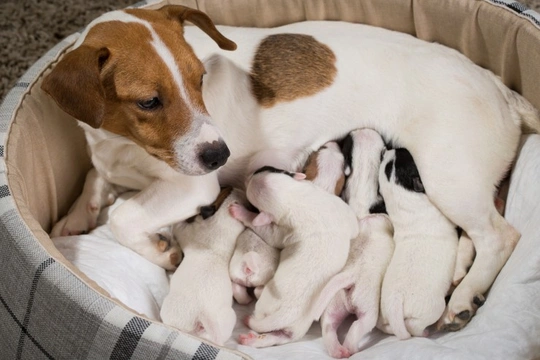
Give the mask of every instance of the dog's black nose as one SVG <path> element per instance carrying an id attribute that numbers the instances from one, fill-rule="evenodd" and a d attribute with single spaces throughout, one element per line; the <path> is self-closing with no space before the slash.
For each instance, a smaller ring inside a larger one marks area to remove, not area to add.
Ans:
<path id="1" fill-rule="evenodd" d="M 226 145 L 223 141 L 215 141 L 206 145 L 205 145 L 200 154 L 200 160 L 203 166 L 210 170 L 215 170 L 225 164 L 227 160 L 230 155 L 230 151 Z"/>

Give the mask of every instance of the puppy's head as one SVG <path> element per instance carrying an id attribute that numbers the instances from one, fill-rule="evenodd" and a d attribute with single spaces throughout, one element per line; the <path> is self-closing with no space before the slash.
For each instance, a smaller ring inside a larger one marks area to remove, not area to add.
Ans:
<path id="1" fill-rule="evenodd" d="M 249 202 L 262 211 L 268 211 L 277 210 L 277 206 L 282 202 L 282 198 L 289 196 L 288 192 L 294 187 L 295 183 L 306 178 L 306 175 L 302 173 L 291 172 L 270 166 L 263 166 L 257 170 L 247 179 L 246 194 Z"/>
<path id="2" fill-rule="evenodd" d="M 129 138 L 142 147 L 151 155 L 167 163 L 176 170 L 189 175 L 201 175 L 216 169 L 225 163 L 230 153 L 217 128 L 213 125 L 202 98 L 204 67 L 183 37 L 183 24 L 186 20 L 195 24 L 210 36 L 222 49 L 235 50 L 236 44 L 219 33 L 210 19 L 202 12 L 181 6 L 166 6 L 158 10 L 132 9 L 107 13 L 90 24 L 75 45 L 75 49 L 65 55 L 45 78 L 42 87 L 57 103 L 67 113 L 94 128 L 101 128 Z"/>
<path id="3" fill-rule="evenodd" d="M 345 181 L 345 158 L 339 146 L 336 142 L 331 141 L 322 146 L 319 150 L 310 155 L 304 167 L 304 172 L 306 175 L 306 179 L 311 181 L 325 190 L 338 196 L 341 194 Z"/>
<path id="4" fill-rule="evenodd" d="M 419 193 L 425 193 L 425 190 L 415 163 L 409 151 L 403 148 L 399 148 L 397 149 L 389 150 L 385 152 L 381 163 L 379 177 L 379 182 L 381 187 L 394 184 L 408 191 Z"/>

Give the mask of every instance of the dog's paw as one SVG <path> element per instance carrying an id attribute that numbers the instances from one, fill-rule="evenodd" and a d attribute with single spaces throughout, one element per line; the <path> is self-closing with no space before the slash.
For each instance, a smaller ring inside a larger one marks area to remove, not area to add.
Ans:
<path id="1" fill-rule="evenodd" d="M 158 253 L 157 258 L 153 262 L 167 270 L 175 270 L 183 259 L 183 254 L 180 247 L 178 243 L 174 238 L 169 230 L 162 230 L 150 236 L 153 244 L 157 247 Z"/>
<path id="2" fill-rule="evenodd" d="M 247 210 L 242 205 L 235 202 L 228 206 L 228 208 L 229 212 L 232 217 L 240 221 L 245 220 Z"/>
<path id="3" fill-rule="evenodd" d="M 96 228 L 98 216 L 99 216 L 100 208 L 99 204 L 89 202 L 84 206 L 75 206 L 72 211 L 55 224 L 50 234 L 51 237 L 66 236 L 85 234 Z"/>
<path id="4" fill-rule="evenodd" d="M 448 331 L 457 331 L 463 328 L 476 313 L 477 309 L 484 304 L 485 300 L 484 296 L 481 294 L 476 294 L 471 297 L 458 296 L 461 294 L 455 292 L 452 296 L 442 316 L 437 324 L 437 330 Z"/>

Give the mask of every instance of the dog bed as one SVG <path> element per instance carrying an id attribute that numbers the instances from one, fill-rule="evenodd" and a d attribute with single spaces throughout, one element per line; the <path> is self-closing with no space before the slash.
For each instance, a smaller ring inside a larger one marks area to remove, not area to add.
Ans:
<path id="1" fill-rule="evenodd" d="M 128 289 L 124 298 L 117 294 L 118 286 L 109 286 L 95 275 L 94 280 L 74 265 L 76 257 L 64 256 L 48 236 L 51 227 L 68 209 L 80 192 L 87 171 L 90 167 L 83 134 L 71 117 L 63 112 L 39 89 L 43 77 L 78 38 L 79 34 L 73 34 L 57 45 L 32 66 L 5 98 L 0 109 L 0 261 L 0 359 L 236 359 L 246 358 L 283 359 L 323 359 L 326 354 L 320 338 L 320 329 L 316 323 L 305 338 L 298 342 L 266 349 L 254 349 L 237 345 L 233 337 L 227 344 L 228 348 L 219 348 L 166 326 L 154 319 L 151 311 L 140 308 Z M 462 0 L 446 1 L 414 0 L 361 0 L 339 1 L 311 0 L 185 0 L 164 0 L 137 4 L 142 7 L 156 8 L 169 3 L 185 5 L 203 10 L 218 24 L 240 26 L 271 27 L 304 20 L 341 20 L 369 24 L 411 34 L 428 41 L 435 41 L 459 50 L 475 62 L 501 76 L 506 85 L 522 94 L 539 109 L 540 101 L 540 15 L 515 2 L 504 0 Z M 540 224 L 540 189 L 537 184 L 540 173 L 540 135 L 523 137 L 523 145 L 513 170 L 507 202 L 506 217 L 522 234 L 521 240 L 492 287 L 485 304 L 467 327 L 458 332 L 403 341 L 375 332 L 366 339 L 366 349 L 353 358 L 399 359 L 427 358 L 470 359 L 530 359 L 540 355 Z M 155 289 L 156 283 L 139 280 L 131 289 Z M 105 228 L 98 239 L 109 239 Z M 149 290 L 150 296 L 159 299 L 159 292 Z M 246 313 L 250 308 L 238 308 L 239 313 Z M 242 330 L 240 323 L 235 330 L 235 334 Z"/>

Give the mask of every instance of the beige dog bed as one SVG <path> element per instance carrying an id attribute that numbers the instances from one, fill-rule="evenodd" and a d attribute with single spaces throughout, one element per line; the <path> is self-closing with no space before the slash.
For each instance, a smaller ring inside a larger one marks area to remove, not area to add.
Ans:
<path id="1" fill-rule="evenodd" d="M 63 257 L 48 236 L 51 226 L 66 213 L 80 192 L 90 163 L 82 130 L 39 88 L 43 77 L 79 37 L 76 33 L 61 42 L 34 64 L 9 93 L 0 109 L 0 239 L 2 243 L 0 281 L 0 359 L 128 359 L 234 359 L 251 356 L 255 358 L 321 358 L 326 354 L 315 330 L 299 345 L 289 344 L 280 350 L 220 349 L 137 314 L 116 300 Z M 185 5 L 205 11 L 217 24 L 256 27 L 272 27 L 305 20 L 339 20 L 364 23 L 411 34 L 425 40 L 438 42 L 461 51 L 473 61 L 501 76 L 506 85 L 522 94 L 536 107 L 540 109 L 540 15 L 515 2 L 504 0 L 463 0 L 443 1 L 421 0 L 272 0 L 164 0 L 138 4 L 142 7 L 157 8 L 168 3 Z M 371 347 L 361 354 L 363 358 L 531 358 L 540 353 L 540 253 L 538 224 L 540 220 L 540 189 L 536 189 L 540 171 L 540 140 L 536 134 L 526 139 L 513 174 L 507 206 L 507 219 L 523 233 L 521 241 L 492 288 L 486 303 L 465 330 L 432 339 L 415 339 L 399 343 L 391 337 L 371 337 Z"/>

